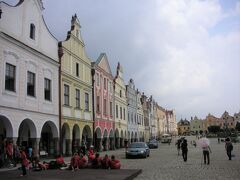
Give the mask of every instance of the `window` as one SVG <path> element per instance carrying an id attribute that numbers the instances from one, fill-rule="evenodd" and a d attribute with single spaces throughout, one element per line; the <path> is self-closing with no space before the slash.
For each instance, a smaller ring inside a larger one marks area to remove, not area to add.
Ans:
<path id="1" fill-rule="evenodd" d="M 15 81 L 16 67 L 13 65 L 6 63 L 5 79 L 5 89 L 11 91 L 15 91 Z"/>
<path id="2" fill-rule="evenodd" d="M 120 107 L 120 119 L 122 119 L 122 107 Z"/>
<path id="3" fill-rule="evenodd" d="M 123 115 L 125 121 L 125 107 L 124 110 Z"/>
<path id="4" fill-rule="evenodd" d="M 85 110 L 88 111 L 89 111 L 89 94 L 87 93 L 85 93 Z"/>
<path id="5" fill-rule="evenodd" d="M 104 107 L 103 112 L 105 116 L 107 113 L 107 106 L 106 102 L 107 104 L 106 99 L 104 99 L 103 104 L 103 109 Z"/>
<path id="6" fill-rule="evenodd" d="M 76 102 L 76 108 L 80 108 L 80 90 L 78 89 L 76 89 L 76 98 L 75 96 Z"/>
<path id="7" fill-rule="evenodd" d="M 122 91 L 120 89 L 120 97 L 122 97 Z"/>
<path id="8" fill-rule="evenodd" d="M 98 72 L 97 74 L 97 86 L 101 85 L 100 84 L 100 80 Z"/>
<path id="9" fill-rule="evenodd" d="M 106 91 L 106 86 L 107 86 L 106 82 L 106 78 L 104 78 L 104 88 Z"/>
<path id="10" fill-rule="evenodd" d="M 79 63 L 76 63 L 76 76 L 79 77 Z"/>
<path id="11" fill-rule="evenodd" d="M 114 115 L 113 114 L 112 109 L 113 104 L 114 103 L 110 102 L 110 116 Z"/>
<path id="12" fill-rule="evenodd" d="M 65 84 L 64 85 L 64 105 L 70 106 L 69 105 L 69 86 Z"/>
<path id="13" fill-rule="evenodd" d="M 27 95 L 31 96 L 35 96 L 35 73 L 33 73 L 29 71 L 27 73 Z"/>
<path id="14" fill-rule="evenodd" d="M 116 118 L 118 118 L 118 105 L 116 105 Z"/>
<path id="15" fill-rule="evenodd" d="M 100 112 L 100 98 L 101 97 L 97 96 L 97 100 L 95 101 L 97 101 L 97 105 L 96 110 L 99 114 Z"/>
<path id="16" fill-rule="evenodd" d="M 50 80 L 46 78 L 44 78 L 44 92 L 45 100 L 47 100 L 51 101 L 51 80 Z"/>
<path id="17" fill-rule="evenodd" d="M 35 26 L 32 22 L 30 25 L 30 38 L 34 40 L 35 40 Z"/>

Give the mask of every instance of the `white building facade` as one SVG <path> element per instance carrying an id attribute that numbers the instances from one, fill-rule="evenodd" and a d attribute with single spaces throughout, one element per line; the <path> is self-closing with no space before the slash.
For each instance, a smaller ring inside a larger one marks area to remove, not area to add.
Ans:
<path id="1" fill-rule="evenodd" d="M 126 87 L 126 91 L 128 103 L 128 138 L 129 142 L 135 142 L 139 140 L 138 128 L 138 124 L 137 117 L 138 117 L 137 110 L 137 94 L 135 89 L 135 85 L 133 79 L 130 79 L 128 85 Z"/>
<path id="2" fill-rule="evenodd" d="M 0 108 L 0 139 L 7 139 L 12 140 L 14 144 L 27 147 L 33 147 L 35 155 L 39 156 L 39 151 L 43 151 L 49 154 L 56 154 L 59 150 L 59 131 L 59 101 L 58 86 L 59 82 L 58 75 L 59 66 L 58 57 L 58 42 L 49 31 L 44 21 L 42 13 L 43 7 L 41 0 L 30 0 L 26 1 L 20 1 L 16 6 L 12 6 L 0 1 L 0 8 L 2 12 L 0 19 Z"/>

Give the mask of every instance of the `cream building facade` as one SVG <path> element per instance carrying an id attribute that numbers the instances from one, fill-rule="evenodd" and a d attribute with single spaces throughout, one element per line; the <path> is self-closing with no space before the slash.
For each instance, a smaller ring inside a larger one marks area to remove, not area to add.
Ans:
<path id="1" fill-rule="evenodd" d="M 203 120 L 199 119 L 195 116 L 193 119 L 191 116 L 190 126 L 190 130 L 192 134 L 197 134 L 195 135 L 200 134 L 201 131 L 202 133 L 204 129 L 203 128 Z"/>
<path id="2" fill-rule="evenodd" d="M 118 148 L 123 147 L 124 145 L 124 141 L 127 140 L 127 124 L 128 120 L 127 109 L 127 102 L 126 89 L 123 77 L 123 69 L 120 64 L 121 63 L 118 63 L 117 68 L 117 72 L 114 80 L 115 104 L 115 147 Z"/>
<path id="3" fill-rule="evenodd" d="M 138 133 L 139 141 L 145 141 L 144 136 L 145 138 L 145 131 L 144 120 L 144 116 L 142 104 L 142 100 L 141 98 L 142 96 L 141 91 L 140 93 L 137 89 L 137 114 L 138 129 Z"/>
<path id="4" fill-rule="evenodd" d="M 91 66 L 91 62 L 86 53 L 85 48 L 84 42 L 81 36 L 80 28 L 81 28 L 79 20 L 75 14 L 71 21 L 71 29 L 68 33 L 65 41 L 59 43 L 59 55 L 61 59 L 61 127 L 62 153 L 68 155 L 72 154 L 80 145 L 85 144 L 89 147 L 92 143 L 93 133 L 92 104 L 92 89 Z"/>

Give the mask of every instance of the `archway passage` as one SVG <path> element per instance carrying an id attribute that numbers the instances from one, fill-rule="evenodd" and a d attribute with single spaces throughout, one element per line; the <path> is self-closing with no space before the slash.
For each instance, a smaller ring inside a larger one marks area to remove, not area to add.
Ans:
<path id="1" fill-rule="evenodd" d="M 101 129 L 98 127 L 97 129 L 96 127 L 95 134 L 95 148 L 97 151 L 101 151 L 101 139 L 102 141 L 101 137 L 102 137 L 101 133 Z"/>
<path id="2" fill-rule="evenodd" d="M 131 143 L 134 142 L 134 135 L 132 131 L 131 136 Z"/>
<path id="3" fill-rule="evenodd" d="M 13 135 L 13 129 L 10 121 L 7 117 L 0 115 L 0 152 L 1 150 L 0 157 L 0 168 L 4 162 L 4 157 L 6 157 L 4 153 L 5 153 L 4 148 L 4 146 L 9 142 L 5 141 L 5 140 L 9 139 L 8 140 L 12 139 Z"/>
<path id="4" fill-rule="evenodd" d="M 120 148 L 123 148 L 124 146 L 124 137 L 123 130 L 121 130 L 120 144 Z"/>
<path id="5" fill-rule="evenodd" d="M 53 122 L 49 121 L 47 121 L 43 126 L 41 132 L 40 144 L 39 146 L 40 156 L 43 153 L 48 153 L 45 155 L 55 155 L 59 154 L 59 142 L 58 131 L 56 126 Z"/>
<path id="6" fill-rule="evenodd" d="M 79 151 L 77 150 L 80 149 L 80 129 L 78 125 L 76 124 L 75 124 L 72 131 L 72 153 Z"/>
<path id="7" fill-rule="evenodd" d="M 114 142 L 114 133 L 112 129 L 111 128 L 109 135 L 109 148 L 110 150 L 114 150 L 115 149 Z"/>
<path id="8" fill-rule="evenodd" d="M 65 122 L 62 126 L 62 133 L 61 131 L 62 139 L 62 151 L 63 155 L 71 155 L 72 151 L 72 148 L 70 136 L 70 128 L 68 124 L 66 123 Z"/>
<path id="9" fill-rule="evenodd" d="M 12 138 L 13 136 L 13 128 L 11 123 L 9 119 L 6 117 L 2 115 L 0 115 L 0 139 L 4 140 L 6 138 Z"/>
<path id="10" fill-rule="evenodd" d="M 83 129 L 82 135 L 82 139 L 85 144 L 86 144 L 87 148 L 89 148 L 92 144 L 92 135 L 91 128 L 87 125 L 85 125 Z"/>
<path id="11" fill-rule="evenodd" d="M 137 142 L 138 141 L 137 132 L 135 132 L 135 136 L 134 141 Z"/>
<path id="12" fill-rule="evenodd" d="M 116 149 L 120 148 L 120 141 L 119 132 L 117 128 L 115 131 L 115 148 L 118 148 Z"/>
<path id="13" fill-rule="evenodd" d="M 105 151 L 109 149 L 108 146 L 108 134 L 106 128 L 104 131 L 102 144 L 104 152 Z"/>
<path id="14" fill-rule="evenodd" d="M 31 147 L 32 148 L 38 148 L 33 146 L 35 146 L 35 144 L 37 136 L 37 131 L 35 125 L 32 120 L 28 119 L 26 119 L 21 122 L 21 123 L 18 130 L 18 134 L 17 145 L 18 145 L 23 148 L 27 149 Z"/>

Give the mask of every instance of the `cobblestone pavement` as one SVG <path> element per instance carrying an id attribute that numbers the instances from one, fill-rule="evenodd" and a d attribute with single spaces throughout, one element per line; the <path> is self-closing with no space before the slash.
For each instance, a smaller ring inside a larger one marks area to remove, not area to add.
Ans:
<path id="1" fill-rule="evenodd" d="M 122 164 L 122 168 L 127 169 L 142 169 L 142 173 L 135 179 L 138 180 L 182 180 L 180 179 L 187 180 L 185 179 L 193 180 L 198 179 L 205 180 L 226 180 L 224 179 L 231 180 L 240 180 L 240 144 L 233 144 L 234 148 L 232 154 L 236 155 L 232 159 L 232 161 L 229 161 L 225 151 L 224 143 L 217 144 L 217 139 L 210 139 L 211 143 L 210 145 L 212 152 L 210 155 L 210 165 L 205 165 L 200 161 L 203 157 L 201 149 L 193 147 L 190 143 L 190 140 L 195 140 L 195 137 L 187 137 L 188 141 L 189 148 L 188 155 L 188 161 L 184 162 L 181 155 L 179 157 L 177 154 L 177 150 L 174 143 L 175 139 L 170 146 L 167 144 L 159 144 L 159 148 L 151 150 L 150 158 L 144 159 L 125 159 L 124 149 L 116 151 L 108 152 L 106 153 L 110 154 L 114 154 L 120 159 Z M 103 152 L 103 154 L 107 152 Z"/>

